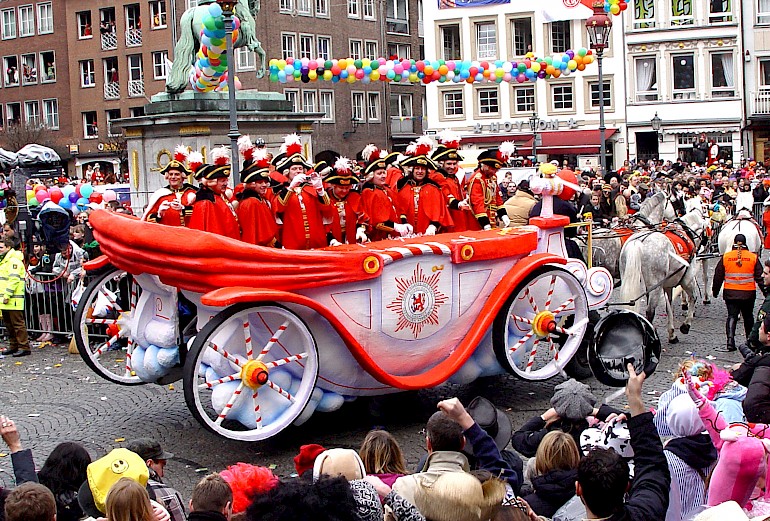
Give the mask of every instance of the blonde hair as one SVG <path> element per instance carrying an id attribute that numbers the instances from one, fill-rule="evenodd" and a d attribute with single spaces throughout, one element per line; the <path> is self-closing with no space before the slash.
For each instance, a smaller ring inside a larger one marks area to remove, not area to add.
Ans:
<path id="1" fill-rule="evenodd" d="M 364 464 L 367 474 L 383 474 L 387 473 L 396 474 L 407 474 L 405 462 L 401 449 L 397 441 L 389 432 L 382 430 L 372 430 L 367 435 L 362 443 L 359 454 Z"/>
<path id="2" fill-rule="evenodd" d="M 107 494 L 106 503 L 106 516 L 109 521 L 154 521 L 154 515 L 149 496 L 145 488 L 135 481 L 129 478 L 122 478 L 112 486 Z"/>
<path id="3" fill-rule="evenodd" d="M 580 456 L 578 448 L 574 440 L 570 435 L 560 431 L 551 431 L 543 438 L 538 447 L 535 458 L 535 471 L 536 475 L 543 475 L 552 470 L 567 470 L 576 469 L 580 460 Z"/>

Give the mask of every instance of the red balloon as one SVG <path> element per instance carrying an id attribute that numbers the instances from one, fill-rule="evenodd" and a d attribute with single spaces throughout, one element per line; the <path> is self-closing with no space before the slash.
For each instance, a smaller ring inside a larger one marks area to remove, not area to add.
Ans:
<path id="1" fill-rule="evenodd" d="M 103 199 L 103 195 L 101 193 L 97 192 L 93 192 L 89 199 L 90 202 L 99 203 L 101 203 Z"/>
<path id="2" fill-rule="evenodd" d="M 422 78 L 422 82 L 427 85 L 428 84 L 430 84 L 432 80 L 432 77 L 430 76 L 425 76 Z"/>
<path id="3" fill-rule="evenodd" d="M 469 72 L 471 77 L 474 77 L 478 74 L 479 70 L 477 67 L 474 66 L 469 68 Z"/>
<path id="4" fill-rule="evenodd" d="M 441 75 L 439 71 L 434 71 L 431 76 L 431 79 L 435 81 L 437 81 L 440 79 Z"/>
<path id="5" fill-rule="evenodd" d="M 557 172 L 557 176 L 563 180 L 572 184 L 577 185 L 577 179 L 576 175 L 573 170 L 567 169 L 563 169 Z M 558 195 L 559 198 L 566 201 L 570 200 L 575 193 L 574 189 L 568 186 L 564 186 L 562 193 Z"/>
<path id="6" fill-rule="evenodd" d="M 49 192 L 50 198 L 53 203 L 58 204 L 60 200 L 61 200 L 63 196 L 63 192 L 57 187 L 53 187 Z"/>
<path id="7" fill-rule="evenodd" d="M 335 65 L 332 66 L 331 71 L 333 75 L 337 76 L 341 73 L 341 69 L 340 66 L 335 64 Z"/>
<path id="8" fill-rule="evenodd" d="M 76 185 L 75 192 L 79 195 L 77 196 L 82 196 L 81 193 L 81 188 L 83 185 L 83 183 L 78 183 L 80 184 Z"/>
<path id="9" fill-rule="evenodd" d="M 419 59 L 416 63 L 416 67 L 418 71 L 424 71 L 425 65 L 424 61 L 420 60 Z"/>
<path id="10" fill-rule="evenodd" d="M 480 64 L 481 69 L 484 70 L 489 69 L 489 63 L 486 61 L 482 61 Z"/>
<path id="11" fill-rule="evenodd" d="M 119 326 L 116 324 L 108 324 L 106 333 L 107 331 L 108 336 L 112 337 L 118 335 L 120 330 Z"/>

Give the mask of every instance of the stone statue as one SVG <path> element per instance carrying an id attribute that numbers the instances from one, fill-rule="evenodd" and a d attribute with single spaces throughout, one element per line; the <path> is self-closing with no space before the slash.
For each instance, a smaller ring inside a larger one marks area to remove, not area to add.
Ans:
<path id="1" fill-rule="evenodd" d="M 202 0 L 199 6 L 191 8 L 183 13 L 180 23 L 181 27 L 180 38 L 175 47 L 173 64 L 166 83 L 166 92 L 173 94 L 181 93 L 187 87 L 200 45 L 200 37 L 203 17 L 208 12 L 208 5 L 216 0 Z M 266 54 L 256 35 L 255 17 L 260 9 L 260 0 L 238 0 L 233 12 L 241 21 L 239 36 L 234 44 L 234 48 L 246 47 L 251 51 L 256 52 L 259 62 L 257 77 L 264 77 L 266 64 Z"/>

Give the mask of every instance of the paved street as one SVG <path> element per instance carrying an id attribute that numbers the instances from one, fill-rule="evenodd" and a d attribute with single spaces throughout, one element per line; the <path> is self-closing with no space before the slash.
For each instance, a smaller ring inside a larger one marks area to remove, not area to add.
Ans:
<path id="1" fill-rule="evenodd" d="M 522 381 L 512 376 L 490 378 L 468 386 L 445 386 L 429 391 L 399 394 L 374 400 L 360 399 L 333 413 L 318 413 L 303 426 L 282 434 L 279 439 L 263 443 L 243 443 L 221 439 L 200 427 L 186 409 L 181 382 L 173 386 L 148 385 L 124 387 L 101 380 L 75 355 L 67 355 L 66 347 L 33 350 L 33 355 L 20 362 L 12 358 L 0 359 L 0 411 L 18 422 L 25 446 L 32 448 L 37 466 L 41 466 L 48 453 L 61 441 L 72 440 L 83 443 L 95 458 L 135 437 L 147 436 L 159 439 L 166 449 L 175 453 L 175 458 L 168 463 L 166 480 L 188 497 L 195 482 L 205 473 L 239 461 L 275 466 L 275 472 L 286 477 L 294 472 L 292 458 L 303 443 L 319 443 L 327 447 L 358 447 L 368 429 L 377 425 L 384 426 L 398 437 L 411 467 L 420 459 L 424 442 L 421 430 L 440 399 L 458 395 L 465 403 L 477 394 L 485 395 L 507 411 L 516 428 L 529 417 L 544 411 L 558 379 L 538 383 Z M 665 341 L 664 318 L 660 309 L 656 322 L 665 350 L 662 362 L 645 388 L 649 405 L 655 405 L 659 394 L 668 388 L 679 360 L 694 352 L 702 356 L 712 353 L 713 347 L 724 342 L 725 304 L 720 299 L 709 306 L 698 306 L 691 334 L 680 336 L 680 344 L 671 346 Z M 10 456 L 0 450 L 0 478 L 6 485 L 12 482 Z M 729 365 L 739 360 L 739 354 L 714 354 L 719 365 Z M 588 381 L 597 396 L 605 396 L 614 391 L 592 379 Z M 622 408 L 626 401 L 621 397 L 614 405 Z"/>

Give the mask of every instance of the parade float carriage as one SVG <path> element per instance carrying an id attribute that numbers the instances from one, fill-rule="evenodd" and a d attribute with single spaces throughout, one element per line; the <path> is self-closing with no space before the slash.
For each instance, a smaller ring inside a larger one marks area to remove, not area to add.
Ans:
<path id="1" fill-rule="evenodd" d="M 530 380 L 543 380 L 559 374 L 578 349 L 589 321 L 588 312 L 608 302 L 612 291 L 611 277 L 604 268 L 588 269 L 582 261 L 566 258 L 563 230 L 569 218 L 552 214 L 550 193 L 560 193 L 562 186 L 557 178 L 532 181 L 544 196 L 543 214 L 522 228 L 443 234 L 308 251 L 291 251 L 260 247 L 195 230 L 164 226 L 97 210 L 90 219 L 105 256 L 85 265 L 93 277 L 78 306 L 76 340 L 82 356 L 91 368 L 105 378 L 119 384 L 166 383 L 182 377 L 187 405 L 201 425 L 227 438 L 250 441 L 268 439 L 292 424 L 302 424 L 316 411 L 333 411 L 356 397 L 435 387 L 444 382 L 469 383 L 480 377 L 508 373 Z M 192 301 L 198 313 L 188 325 L 179 311 Z M 121 338 L 127 339 L 127 348 L 116 348 Z"/>

